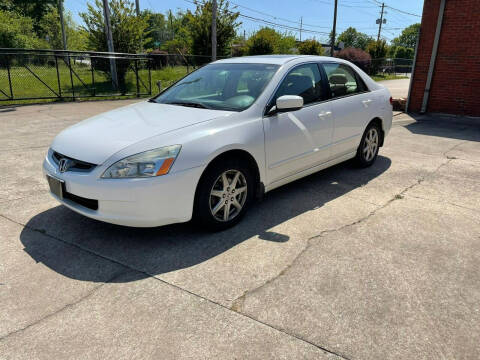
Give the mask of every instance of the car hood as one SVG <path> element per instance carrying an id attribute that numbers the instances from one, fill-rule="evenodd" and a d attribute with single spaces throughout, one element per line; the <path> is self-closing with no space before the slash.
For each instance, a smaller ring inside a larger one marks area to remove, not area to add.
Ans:
<path id="1" fill-rule="evenodd" d="M 64 155 L 83 161 L 96 164 L 101 164 L 114 154 L 126 147 L 151 137 L 159 135 L 216 118 L 231 115 L 231 111 L 224 111 L 194 108 L 181 106 L 161 104 L 150 102 L 141 102 L 101 114 L 85 120 L 62 131 L 54 140 L 52 146 L 53 150 Z M 159 146 L 166 146 L 174 144 L 159 144 Z"/>

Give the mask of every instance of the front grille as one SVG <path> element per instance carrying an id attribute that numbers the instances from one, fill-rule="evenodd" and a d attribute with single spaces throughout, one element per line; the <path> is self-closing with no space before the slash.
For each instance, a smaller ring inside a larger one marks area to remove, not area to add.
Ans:
<path id="1" fill-rule="evenodd" d="M 82 197 L 69 193 L 65 191 L 65 185 L 63 188 L 63 198 L 71 201 L 77 204 L 92 210 L 98 210 L 98 200 L 90 199 Z"/>
<path id="2" fill-rule="evenodd" d="M 68 171 L 87 172 L 89 172 L 94 169 L 97 165 L 72 158 L 59 153 L 54 151 L 52 157 L 57 166 L 58 166 L 59 162 L 62 158 L 67 159 L 73 162 L 73 163 L 68 169 Z"/>

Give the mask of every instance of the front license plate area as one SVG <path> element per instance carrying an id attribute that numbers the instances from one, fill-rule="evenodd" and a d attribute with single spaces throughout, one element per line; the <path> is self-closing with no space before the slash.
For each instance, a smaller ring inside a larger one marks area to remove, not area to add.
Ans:
<path id="1" fill-rule="evenodd" d="M 59 198 L 62 199 L 63 197 L 63 191 L 64 181 L 58 179 L 51 176 L 47 175 L 47 179 L 50 189 L 51 192 Z"/>

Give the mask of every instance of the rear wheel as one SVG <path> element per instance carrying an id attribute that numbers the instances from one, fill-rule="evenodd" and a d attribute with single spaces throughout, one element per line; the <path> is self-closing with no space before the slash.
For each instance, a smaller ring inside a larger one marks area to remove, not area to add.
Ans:
<path id="1" fill-rule="evenodd" d="M 362 167 L 367 167 L 372 165 L 375 161 L 377 157 L 379 151 L 381 131 L 378 125 L 372 122 L 367 128 L 364 133 L 359 147 L 357 150 L 357 154 L 355 159 L 357 164 Z"/>
<path id="2" fill-rule="evenodd" d="M 238 222 L 245 213 L 253 198 L 255 186 L 254 185 L 254 178 L 249 167 L 242 163 L 233 159 L 226 159 L 213 164 L 206 171 L 201 179 L 197 189 L 194 211 L 194 219 L 199 224 L 213 230 L 221 230 L 232 226 Z"/>

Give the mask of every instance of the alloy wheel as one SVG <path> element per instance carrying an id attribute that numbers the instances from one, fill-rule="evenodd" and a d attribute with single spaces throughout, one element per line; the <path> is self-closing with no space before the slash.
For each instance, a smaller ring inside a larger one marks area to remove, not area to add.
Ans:
<path id="1" fill-rule="evenodd" d="M 239 214 L 244 206 L 247 198 L 247 182 L 243 173 L 237 170 L 227 170 L 220 175 L 215 182 L 210 192 L 209 202 L 211 214 L 217 221 L 226 222 L 231 220 Z"/>
<path id="2" fill-rule="evenodd" d="M 364 146 L 362 150 L 365 161 L 370 162 L 375 156 L 378 148 L 379 138 L 377 129 L 375 127 L 371 127 L 365 137 Z"/>

